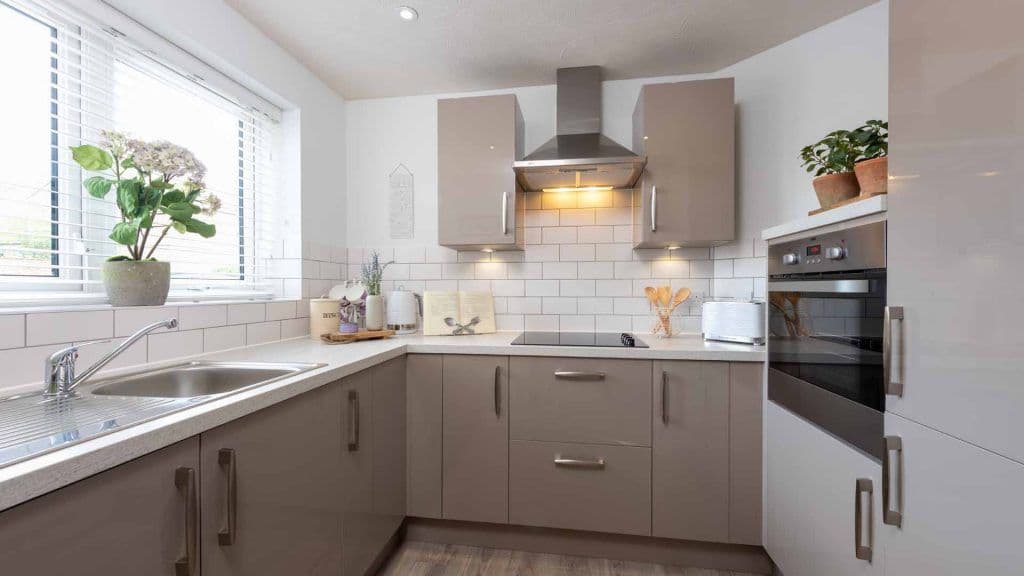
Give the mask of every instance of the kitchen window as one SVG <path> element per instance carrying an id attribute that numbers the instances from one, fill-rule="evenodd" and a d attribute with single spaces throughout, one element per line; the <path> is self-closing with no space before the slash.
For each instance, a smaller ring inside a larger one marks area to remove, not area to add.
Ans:
<path id="1" fill-rule="evenodd" d="M 178 66 L 181 58 L 164 59 L 152 49 L 134 44 L 117 30 L 64 11 L 59 5 L 27 0 L 0 0 L 0 48 L 6 56 L 0 67 L 5 86 L 0 95 L 0 267 L 0 304 L 104 301 L 100 268 L 107 257 L 124 251 L 107 236 L 119 216 L 112 194 L 98 200 L 81 189 L 86 176 L 73 160 L 68 147 L 85 143 L 98 144 L 101 130 L 117 130 L 143 140 L 168 140 L 188 148 L 207 166 L 206 188 L 221 199 L 221 210 L 212 218 L 218 233 L 210 239 L 170 232 L 155 256 L 172 264 L 171 300 L 270 297 L 272 292 L 263 280 L 263 259 L 277 242 L 272 209 L 280 189 L 273 169 L 280 111 L 269 105 L 254 107 L 255 96 L 213 88 L 198 75 Z"/>

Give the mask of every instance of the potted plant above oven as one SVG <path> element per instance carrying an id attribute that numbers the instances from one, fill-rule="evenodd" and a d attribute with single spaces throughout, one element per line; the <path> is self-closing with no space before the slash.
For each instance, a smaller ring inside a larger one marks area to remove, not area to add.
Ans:
<path id="1" fill-rule="evenodd" d="M 859 192 L 857 179 L 854 173 L 854 162 L 860 154 L 860 149 L 851 137 L 851 132 L 847 130 L 838 130 L 830 133 L 818 142 L 804 147 L 800 153 L 802 164 L 806 171 L 815 175 L 813 186 L 822 209 L 827 209 L 842 201 L 856 197 Z"/>
<path id="2" fill-rule="evenodd" d="M 854 169 L 862 196 L 870 196 L 887 193 L 888 122 L 881 120 L 868 120 L 865 124 L 851 132 L 851 138 L 860 150 L 860 156 L 854 165 Z"/>
<path id="3" fill-rule="evenodd" d="M 83 185 L 91 196 L 102 200 L 113 190 L 120 219 L 113 225 L 109 238 L 118 245 L 124 246 L 128 254 L 112 255 L 103 265 L 102 275 L 109 302 L 115 306 L 163 305 L 166 301 L 170 279 L 170 263 L 156 260 L 153 256 L 156 249 L 172 229 L 179 234 L 195 233 L 204 238 L 215 236 L 216 226 L 195 217 L 200 214 L 212 217 L 221 204 L 216 196 L 205 192 L 205 167 L 189 150 L 166 141 L 147 142 L 130 138 L 119 132 L 103 131 L 100 147 L 87 144 L 71 148 L 73 159 L 85 170 L 97 173 L 85 179 Z"/>

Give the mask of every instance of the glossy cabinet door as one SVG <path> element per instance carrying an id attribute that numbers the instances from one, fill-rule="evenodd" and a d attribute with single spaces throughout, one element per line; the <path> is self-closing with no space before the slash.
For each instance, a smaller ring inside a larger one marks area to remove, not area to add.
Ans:
<path id="1" fill-rule="evenodd" d="M 522 156 L 522 117 L 514 94 L 437 100 L 438 151 L 438 244 L 452 248 L 468 250 L 490 249 L 505 250 L 522 247 L 522 198 L 518 192 L 512 163 Z"/>
<path id="2" fill-rule="evenodd" d="M 767 524 L 765 547 L 772 559 L 786 576 L 863 576 L 885 574 L 884 546 L 881 531 L 881 465 L 874 460 L 778 405 L 769 402 L 766 412 L 767 456 L 766 516 Z"/>
<path id="3" fill-rule="evenodd" d="M 903 576 L 929 576 L 941 574 L 983 574 L 987 576 L 1007 576 L 1021 574 L 1024 569 L 1024 549 L 1021 545 L 1021 537 L 1024 533 L 1024 498 L 1020 495 L 1024 482 L 1024 466 L 1008 459 L 893 414 L 887 414 L 885 420 L 886 436 L 899 439 L 901 450 L 889 452 L 886 465 L 891 469 L 889 509 L 901 515 L 900 526 L 884 525 L 883 530 L 886 544 L 885 561 L 887 573 Z"/>
<path id="4" fill-rule="evenodd" d="M 633 151 L 648 158 L 645 171 L 634 192 L 633 211 L 634 247 L 639 248 L 659 248 L 671 246 L 712 246 L 732 241 L 735 236 L 735 138 L 734 83 L 732 78 L 646 85 L 642 87 L 633 116 Z"/>
<path id="5" fill-rule="evenodd" d="M 341 503 L 343 516 L 341 544 L 343 555 L 343 568 L 341 572 L 344 576 L 361 576 L 373 563 L 377 554 L 373 528 L 374 520 L 374 471 L 373 380 L 372 368 L 345 378 L 341 382 L 341 431 L 342 437 L 341 462 L 342 487 L 338 497 Z"/>
<path id="6" fill-rule="evenodd" d="M 412 354 L 407 356 L 406 366 L 407 388 L 407 511 L 408 516 L 440 519 L 442 515 L 442 372 L 443 355 Z"/>
<path id="7" fill-rule="evenodd" d="M 764 387 L 764 364 L 757 362 L 738 362 L 729 364 L 729 543 L 756 545 L 762 545 L 763 467 L 763 409 Z"/>
<path id="8" fill-rule="evenodd" d="M 285 574 L 336 575 L 341 571 L 342 549 L 342 497 L 348 488 L 342 484 L 341 386 L 332 383 L 202 433 L 202 558 L 204 573 L 213 576 L 237 575 L 252 576 Z"/>
<path id="9" fill-rule="evenodd" d="M 198 538 L 199 472 L 199 439 L 193 437 L 88 478 L 0 513 L 0 572 L 11 574 L 102 576 L 120 574 L 163 576 L 200 575 L 201 567 L 198 556 L 198 541 L 188 542 L 189 538 Z"/>
<path id="10" fill-rule="evenodd" d="M 653 497 L 653 535 L 660 537 L 725 542 L 729 539 L 729 364 L 720 362 L 654 361 L 652 392 L 654 398 L 652 491 Z"/>
<path id="11" fill-rule="evenodd" d="M 445 519 L 503 523 L 508 523 L 509 437 L 508 402 L 508 358 L 501 356 L 446 355 L 443 360 L 443 515 Z"/>
<path id="12" fill-rule="evenodd" d="M 372 392 L 373 488 L 373 515 L 370 532 L 378 557 L 404 521 L 406 510 L 406 357 L 402 356 L 388 361 L 372 369 L 373 388 Z"/>
<path id="13" fill-rule="evenodd" d="M 1024 419 L 1019 415 L 1024 404 L 1024 357 L 1021 353 L 1020 332 L 1024 322 L 1021 255 L 1024 250 L 1024 209 L 1020 183 L 1024 177 L 1024 108 L 1021 104 L 1021 87 L 1024 82 L 1024 38 L 1017 24 L 1024 18 L 1024 3 L 995 1 L 934 3 L 923 0 L 902 0 L 890 4 L 890 143 L 888 213 L 888 304 L 903 307 L 903 321 L 893 320 L 893 376 L 903 383 L 902 397 L 887 395 L 886 410 L 1024 463 Z"/>

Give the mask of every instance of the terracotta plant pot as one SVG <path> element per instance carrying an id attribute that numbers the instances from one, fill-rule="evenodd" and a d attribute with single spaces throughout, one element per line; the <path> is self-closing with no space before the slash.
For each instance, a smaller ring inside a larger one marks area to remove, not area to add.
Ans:
<path id="1" fill-rule="evenodd" d="M 860 187 L 860 194 L 864 196 L 887 193 L 887 157 L 880 157 L 858 162 L 854 165 L 855 174 Z"/>
<path id="2" fill-rule="evenodd" d="M 112 306 L 162 306 L 166 301 L 169 289 L 170 267 L 169 262 L 149 261 L 108 261 L 103 264 L 102 275 L 109 302 Z"/>
<path id="3" fill-rule="evenodd" d="M 828 209 L 839 202 L 856 197 L 859 192 L 856 175 L 852 172 L 829 174 L 817 177 L 813 181 L 813 186 L 822 209 Z"/>

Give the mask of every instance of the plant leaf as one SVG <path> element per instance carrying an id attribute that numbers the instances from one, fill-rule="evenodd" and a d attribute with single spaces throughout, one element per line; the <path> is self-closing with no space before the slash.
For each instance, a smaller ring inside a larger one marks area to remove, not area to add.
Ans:
<path id="1" fill-rule="evenodd" d="M 93 145 L 85 144 L 85 145 L 70 147 L 73 158 L 81 167 L 89 171 L 100 171 L 109 169 L 112 165 L 113 161 L 112 157 L 105 151 Z"/>
<path id="2" fill-rule="evenodd" d="M 186 201 L 186 194 L 178 190 L 171 190 L 164 193 L 161 202 L 163 206 L 168 206 L 177 203 Z"/>
<path id="3" fill-rule="evenodd" d="M 186 225 L 182 222 L 172 221 L 171 226 L 179 233 L 184 234 L 188 231 Z"/>
<path id="4" fill-rule="evenodd" d="M 185 222 L 186 228 L 189 232 L 193 232 L 198 234 L 204 238 L 208 238 L 213 237 L 216 233 L 216 229 L 215 225 L 203 222 L 192 218 Z"/>
<path id="5" fill-rule="evenodd" d="M 114 183 L 115 182 L 102 176 L 93 176 L 84 180 L 83 185 L 91 196 L 101 199 L 105 197 Z"/>
<path id="6" fill-rule="evenodd" d="M 133 245 L 136 241 L 139 229 L 139 223 L 135 220 L 117 223 L 113 228 L 109 238 L 118 244 L 127 245 Z"/>
<path id="7" fill-rule="evenodd" d="M 117 200 L 118 206 L 124 215 L 129 218 L 135 218 L 141 215 L 142 207 L 141 202 L 142 183 L 136 179 L 118 181 Z"/>
<path id="8" fill-rule="evenodd" d="M 160 209 L 174 220 L 184 222 L 188 222 L 196 211 L 192 204 L 184 202 L 178 202 L 167 206 L 162 206 Z"/>

